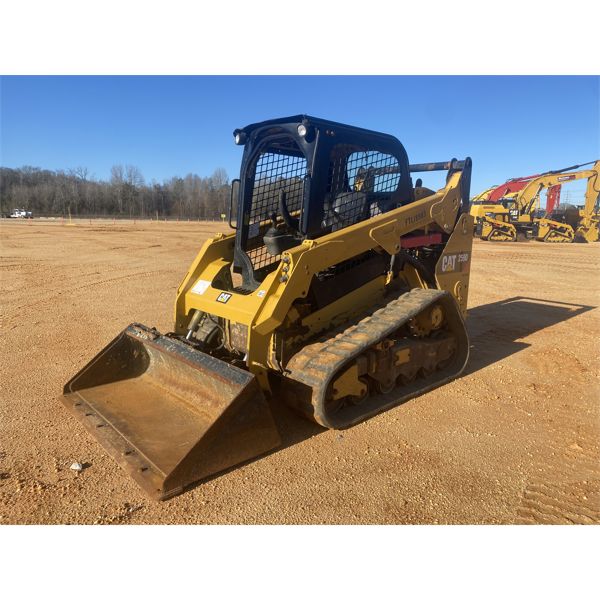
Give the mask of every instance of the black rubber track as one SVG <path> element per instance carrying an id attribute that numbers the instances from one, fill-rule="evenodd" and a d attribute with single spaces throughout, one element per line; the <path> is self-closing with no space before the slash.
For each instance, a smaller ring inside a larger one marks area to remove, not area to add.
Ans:
<path id="1" fill-rule="evenodd" d="M 288 363 L 284 386 L 286 401 L 310 419 L 327 428 L 339 429 L 348 427 L 456 378 L 463 370 L 468 360 L 469 343 L 465 325 L 454 298 L 446 291 L 416 288 L 391 301 L 386 305 L 334 337 L 307 346 L 298 352 Z M 447 327 L 456 340 L 456 350 L 450 364 L 425 377 L 418 378 L 406 385 L 397 386 L 388 394 L 371 395 L 363 403 L 345 407 L 332 415 L 327 409 L 325 400 L 329 384 L 349 363 L 372 346 L 391 335 L 408 321 L 436 303 L 441 304 L 445 312 Z"/>

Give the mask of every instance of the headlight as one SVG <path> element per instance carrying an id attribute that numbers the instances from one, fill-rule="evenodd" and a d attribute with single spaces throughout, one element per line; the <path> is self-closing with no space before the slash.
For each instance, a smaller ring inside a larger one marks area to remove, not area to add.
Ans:
<path id="1" fill-rule="evenodd" d="M 307 133 L 307 127 L 303 124 L 299 124 L 297 128 L 297 131 L 300 137 L 305 137 Z"/>
<path id="2" fill-rule="evenodd" d="M 244 145 L 246 141 L 246 134 L 242 131 L 236 131 L 235 133 L 234 131 L 234 136 L 235 144 L 238 145 Z"/>

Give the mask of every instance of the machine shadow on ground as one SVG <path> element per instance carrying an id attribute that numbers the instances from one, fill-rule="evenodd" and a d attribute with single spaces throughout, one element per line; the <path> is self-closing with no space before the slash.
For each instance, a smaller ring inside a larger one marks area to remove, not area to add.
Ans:
<path id="1" fill-rule="evenodd" d="M 471 345 L 469 362 L 462 376 L 469 375 L 522 350 L 532 345 L 520 340 L 532 334 L 561 322 L 566 321 L 596 308 L 592 306 L 567 303 L 521 296 L 517 296 L 469 309 L 466 322 Z"/>

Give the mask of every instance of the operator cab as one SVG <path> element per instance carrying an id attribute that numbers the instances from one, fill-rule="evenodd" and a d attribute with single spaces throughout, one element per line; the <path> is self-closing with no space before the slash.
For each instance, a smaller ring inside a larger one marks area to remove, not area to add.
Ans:
<path id="1" fill-rule="evenodd" d="M 408 157 L 401 143 L 393 136 L 304 115 L 298 115 L 254 124 L 234 131 L 236 143 L 244 146 L 237 201 L 237 230 L 233 272 L 242 273 L 243 288 L 254 291 L 269 272 L 276 268 L 284 251 L 296 246 L 306 239 L 314 239 L 336 230 L 350 226 L 413 201 L 415 197 L 409 173 Z"/>

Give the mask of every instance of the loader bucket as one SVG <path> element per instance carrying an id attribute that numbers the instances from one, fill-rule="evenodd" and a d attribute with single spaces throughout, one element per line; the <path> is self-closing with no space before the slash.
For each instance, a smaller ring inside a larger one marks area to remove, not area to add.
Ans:
<path id="1" fill-rule="evenodd" d="M 280 445 L 280 438 L 265 398 L 254 375 L 139 324 L 131 324 L 65 385 L 62 401 L 120 464 L 152 498 L 165 499 L 181 492 L 188 485 L 267 452 Z"/>

